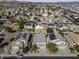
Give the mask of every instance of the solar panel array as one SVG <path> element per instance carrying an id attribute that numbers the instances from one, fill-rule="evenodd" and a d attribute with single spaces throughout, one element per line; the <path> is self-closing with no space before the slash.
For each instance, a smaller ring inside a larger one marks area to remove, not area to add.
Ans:
<path id="1" fill-rule="evenodd" d="M 28 33 L 25 33 L 21 36 L 24 38 L 26 38 L 27 34 Z"/>
<path id="2" fill-rule="evenodd" d="M 16 38 L 16 40 L 19 40 L 22 34 L 23 33 L 19 33 Z"/>
<path id="3" fill-rule="evenodd" d="M 33 36 L 31 34 L 23 33 L 19 33 L 16 38 L 16 41 L 20 39 L 21 38 L 27 39 L 28 41 L 29 42 L 30 42 Z"/>
<path id="4" fill-rule="evenodd" d="M 56 39 L 56 37 L 54 33 L 50 33 L 49 35 L 51 41 L 52 40 Z"/>

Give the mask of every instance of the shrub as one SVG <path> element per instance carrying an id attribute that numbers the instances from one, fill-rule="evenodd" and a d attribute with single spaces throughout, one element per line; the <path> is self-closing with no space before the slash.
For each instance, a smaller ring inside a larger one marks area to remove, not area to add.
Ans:
<path id="1" fill-rule="evenodd" d="M 8 26 L 6 26 L 4 27 L 6 31 L 11 32 L 12 33 L 17 31 L 15 30 L 14 30 L 10 27 Z"/>
<path id="2" fill-rule="evenodd" d="M 10 40 L 11 42 L 15 40 L 15 38 L 11 38 Z"/>
<path id="3" fill-rule="evenodd" d="M 79 45 L 75 45 L 74 48 L 75 48 L 78 53 L 79 51 Z"/>
<path id="4" fill-rule="evenodd" d="M 29 51 L 26 49 L 29 49 L 25 47 L 24 49 L 23 47 L 23 53 L 27 53 Z"/>
<path id="5" fill-rule="evenodd" d="M 34 52 L 39 48 L 36 46 L 36 44 L 32 46 L 31 51 L 31 52 L 35 51 Z"/>
<path id="6" fill-rule="evenodd" d="M 58 51 L 58 47 L 57 49 L 56 44 L 52 43 L 48 43 L 46 46 L 46 47 L 50 53 L 56 53 Z"/>
<path id="7" fill-rule="evenodd" d="M 19 27 L 20 29 L 24 29 L 24 21 L 22 20 L 17 23 L 19 23 Z"/>
<path id="8" fill-rule="evenodd" d="M 47 28 L 47 33 L 52 33 L 53 31 L 53 29 L 51 28 Z"/>

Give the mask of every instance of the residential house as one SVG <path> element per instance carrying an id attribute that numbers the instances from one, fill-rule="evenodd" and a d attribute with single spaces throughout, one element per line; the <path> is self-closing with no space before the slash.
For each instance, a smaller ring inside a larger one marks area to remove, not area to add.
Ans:
<path id="1" fill-rule="evenodd" d="M 5 35 L 5 29 L 0 28 L 0 37 Z"/>
<path id="2" fill-rule="evenodd" d="M 61 46 L 66 44 L 66 42 L 59 40 L 61 39 L 56 38 L 55 34 L 54 33 L 50 33 L 49 35 L 48 33 L 47 42 L 48 43 L 54 43 L 58 46 L 63 47 Z"/>
<path id="3" fill-rule="evenodd" d="M 48 28 L 54 28 L 55 27 L 53 23 L 48 23 Z"/>
<path id="4" fill-rule="evenodd" d="M 15 39 L 16 39 L 13 43 L 11 50 L 11 54 L 15 54 L 18 52 L 18 50 L 22 49 L 23 47 L 27 47 L 28 50 L 31 46 L 32 38 L 33 36 L 31 34 L 27 34 L 27 33 L 22 32 L 18 34 Z M 16 52 L 16 53 L 13 53 L 14 49 L 15 50 L 18 49 Z"/>
<path id="5" fill-rule="evenodd" d="M 43 32 L 41 33 L 46 32 L 43 30 L 45 30 L 43 25 L 39 24 L 35 26 L 35 31 L 38 32 Z"/>
<path id="6" fill-rule="evenodd" d="M 0 19 L 0 24 L 2 24 L 8 21 L 7 19 Z"/>
<path id="7" fill-rule="evenodd" d="M 25 21 L 24 28 L 25 29 L 33 29 L 37 23 L 38 22 L 34 20 L 30 20 L 26 22 Z"/>
<path id="8" fill-rule="evenodd" d="M 64 32 L 71 32 L 70 28 L 65 26 L 61 27 L 59 29 Z"/>

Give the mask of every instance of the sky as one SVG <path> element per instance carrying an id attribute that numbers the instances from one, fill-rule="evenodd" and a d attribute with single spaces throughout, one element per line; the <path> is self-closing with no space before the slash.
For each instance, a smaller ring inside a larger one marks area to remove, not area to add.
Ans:
<path id="1" fill-rule="evenodd" d="M 36 2 L 79 2 L 79 0 L 16 0 L 19 1 L 25 1 Z"/>

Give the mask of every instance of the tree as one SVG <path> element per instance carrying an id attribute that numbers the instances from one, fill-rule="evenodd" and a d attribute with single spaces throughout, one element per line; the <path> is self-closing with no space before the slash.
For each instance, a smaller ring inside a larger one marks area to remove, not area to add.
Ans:
<path id="1" fill-rule="evenodd" d="M 59 30 L 58 30 L 60 35 L 64 37 L 64 35 L 63 31 Z"/>
<path id="2" fill-rule="evenodd" d="M 50 12 L 48 12 L 49 17 L 52 13 Z"/>
<path id="3" fill-rule="evenodd" d="M 73 52 L 74 54 L 74 49 L 71 47 L 69 47 L 69 48 L 72 54 Z"/>
<path id="4" fill-rule="evenodd" d="M 54 15 L 54 18 L 58 18 L 58 16 L 56 15 Z"/>
<path id="5" fill-rule="evenodd" d="M 35 51 L 34 52 L 38 49 L 38 48 L 36 44 L 34 45 L 32 45 L 31 52 Z"/>
<path id="6" fill-rule="evenodd" d="M 47 33 L 53 33 L 53 29 L 51 28 L 47 28 Z"/>
<path id="7" fill-rule="evenodd" d="M 26 47 L 24 48 L 23 49 L 23 53 L 27 53 L 28 52 L 28 48 Z"/>
<path id="8" fill-rule="evenodd" d="M 38 17 L 34 17 L 34 20 L 38 20 Z"/>
<path id="9" fill-rule="evenodd" d="M 71 18 L 74 18 L 74 15 L 70 15 Z"/>
<path id="10" fill-rule="evenodd" d="M 78 53 L 79 51 L 79 45 L 74 45 L 74 49 L 75 48 Z"/>
<path id="11" fill-rule="evenodd" d="M 15 40 L 15 38 L 11 38 L 10 40 L 11 42 Z"/>
<path id="12" fill-rule="evenodd" d="M 15 30 L 14 30 L 10 27 L 8 26 L 4 26 L 5 30 L 12 33 L 15 32 L 17 31 Z"/>
<path id="13" fill-rule="evenodd" d="M 24 20 L 22 20 L 17 23 L 19 23 L 19 27 L 20 29 L 24 29 Z"/>

